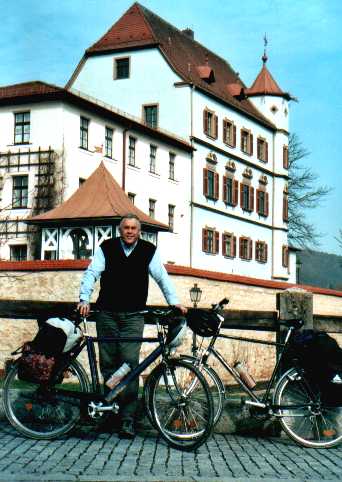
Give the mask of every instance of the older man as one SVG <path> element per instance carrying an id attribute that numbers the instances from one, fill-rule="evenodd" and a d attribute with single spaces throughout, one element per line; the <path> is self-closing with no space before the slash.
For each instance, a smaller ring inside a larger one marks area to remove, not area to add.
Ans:
<path id="1" fill-rule="evenodd" d="M 130 315 L 130 313 L 145 309 L 148 294 L 149 274 L 153 277 L 158 284 L 168 304 L 177 306 L 182 313 L 186 313 L 186 308 L 180 305 L 169 277 L 162 263 L 157 248 L 151 243 L 140 239 L 141 227 L 139 218 L 133 214 L 127 214 L 122 219 L 119 227 L 120 237 L 104 241 L 96 252 L 91 263 L 85 272 L 81 281 L 79 311 L 84 316 L 88 315 L 90 308 L 89 301 L 96 281 L 100 278 L 100 292 L 97 301 L 98 312 L 96 322 L 98 337 L 108 336 L 143 337 L 144 319 L 142 315 Z M 133 368 L 139 364 L 139 356 L 141 343 L 119 342 L 121 343 L 100 343 L 99 349 L 101 370 L 104 380 L 108 379 L 113 372 L 125 362 Z M 135 380 L 122 392 L 120 405 L 121 427 L 119 434 L 120 438 L 131 438 L 135 437 L 134 420 L 138 395 L 139 381 Z"/>

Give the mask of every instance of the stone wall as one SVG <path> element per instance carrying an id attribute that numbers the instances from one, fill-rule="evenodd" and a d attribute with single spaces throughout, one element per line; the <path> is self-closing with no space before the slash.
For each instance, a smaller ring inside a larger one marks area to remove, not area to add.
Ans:
<path id="1" fill-rule="evenodd" d="M 170 268 L 170 274 L 175 286 L 181 303 L 190 307 L 189 291 L 195 282 L 202 290 L 202 297 L 198 307 L 207 307 L 225 297 L 229 298 L 230 302 L 227 309 L 236 310 L 249 310 L 276 311 L 276 293 L 282 291 L 286 285 L 267 282 L 254 285 L 249 282 L 240 282 L 217 279 L 213 276 L 191 276 L 184 274 L 173 274 Z M 60 301 L 77 301 L 82 270 L 62 270 L 44 271 L 16 271 L 0 272 L 1 281 L 0 292 L 0 299 Z M 257 379 L 266 379 L 273 365 L 275 357 L 275 351 L 273 347 L 233 341 L 222 340 L 217 345 L 219 349 L 230 362 L 238 358 L 246 362 L 253 376 Z M 15 320 L 1 319 L 0 324 L 0 369 L 13 350 L 26 340 L 31 339 L 36 330 L 36 324 L 34 320 Z M 342 298 L 341 293 L 332 294 L 324 289 L 320 294 L 316 288 L 313 297 L 314 314 L 342 316 Z M 166 304 L 157 285 L 151 280 L 148 304 L 155 305 Z M 275 337 L 274 333 L 264 332 L 255 332 L 242 331 L 244 336 L 255 336 L 261 339 L 271 340 Z M 189 332 L 186 342 L 181 347 L 181 352 L 190 352 L 192 336 Z M 144 343 L 142 353 L 143 357 L 153 347 Z M 155 333 L 155 327 L 146 327 L 146 333 Z M 234 330 L 229 330 L 229 334 L 243 334 Z M 230 379 L 219 369 L 226 382 Z M 97 289 L 92 299 L 96 299 Z M 212 365 L 217 368 L 215 360 Z"/>

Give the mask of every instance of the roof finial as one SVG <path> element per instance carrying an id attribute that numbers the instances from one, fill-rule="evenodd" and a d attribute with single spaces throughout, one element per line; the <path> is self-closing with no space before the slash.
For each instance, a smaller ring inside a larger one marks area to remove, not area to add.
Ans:
<path id="1" fill-rule="evenodd" d="M 268 59 L 266 51 L 267 43 L 268 45 L 268 40 L 265 32 L 264 37 L 264 52 L 262 58 L 263 63 L 266 64 L 266 63 Z"/>

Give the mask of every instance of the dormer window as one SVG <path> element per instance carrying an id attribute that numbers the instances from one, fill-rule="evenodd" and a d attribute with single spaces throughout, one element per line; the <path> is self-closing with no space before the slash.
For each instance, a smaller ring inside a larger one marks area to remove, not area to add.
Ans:
<path id="1" fill-rule="evenodd" d="M 153 128 L 157 128 L 158 126 L 158 105 L 147 105 L 143 106 L 143 113 L 144 123 L 149 127 Z"/>

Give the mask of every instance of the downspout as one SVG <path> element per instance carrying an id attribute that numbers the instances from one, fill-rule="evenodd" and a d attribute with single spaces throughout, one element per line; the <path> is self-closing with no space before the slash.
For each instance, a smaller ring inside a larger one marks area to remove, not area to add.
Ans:
<path id="1" fill-rule="evenodd" d="M 193 226 L 194 222 L 193 217 L 194 187 L 194 148 L 191 152 L 191 188 L 190 211 L 190 267 L 193 267 Z M 192 148 L 194 143 L 193 138 L 193 98 L 194 84 L 190 84 L 190 117 L 191 115 L 190 124 L 190 136 Z"/>
<path id="2" fill-rule="evenodd" d="M 272 259 L 271 268 L 272 270 L 271 277 L 274 277 L 275 273 L 274 272 L 274 268 L 275 262 L 274 264 L 275 252 L 275 228 L 274 230 L 275 224 L 275 171 L 275 142 L 276 132 L 273 132 L 273 136 L 272 157 L 272 169 L 273 173 L 272 182 Z"/>
<path id="3" fill-rule="evenodd" d="M 127 128 L 123 129 L 123 135 L 122 140 L 123 144 L 122 149 L 122 188 L 125 193 L 126 174 L 126 136 L 127 132 L 129 129 L 129 127 L 125 127 Z"/>

